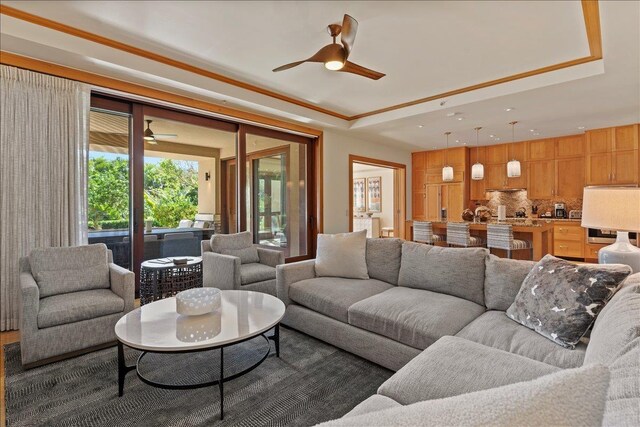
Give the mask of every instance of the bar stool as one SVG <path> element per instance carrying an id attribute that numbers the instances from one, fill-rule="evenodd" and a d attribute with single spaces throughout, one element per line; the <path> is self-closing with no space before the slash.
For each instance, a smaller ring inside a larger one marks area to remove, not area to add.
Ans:
<path id="1" fill-rule="evenodd" d="M 508 259 L 512 257 L 512 251 L 517 250 L 530 250 L 531 258 L 533 261 L 533 247 L 531 242 L 527 240 L 514 239 L 512 225 L 506 224 L 489 224 L 487 227 L 487 246 L 490 250 L 492 248 L 506 250 Z"/>
<path id="2" fill-rule="evenodd" d="M 447 223 L 447 232 L 446 241 L 449 246 L 470 247 L 484 247 L 484 242 L 482 238 L 470 235 L 469 224 L 467 223 Z"/>
<path id="3" fill-rule="evenodd" d="M 445 240 L 445 236 L 433 233 L 433 227 L 431 222 L 421 221 L 413 221 L 413 241 L 420 243 L 425 243 L 429 245 L 433 245 L 437 243 Z"/>

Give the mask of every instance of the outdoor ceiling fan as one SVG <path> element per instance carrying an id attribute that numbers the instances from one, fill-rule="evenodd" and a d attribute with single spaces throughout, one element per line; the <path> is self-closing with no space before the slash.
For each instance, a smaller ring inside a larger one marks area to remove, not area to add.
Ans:
<path id="1" fill-rule="evenodd" d="M 342 25 L 336 24 L 330 24 L 327 28 L 330 35 L 333 39 L 332 43 L 325 46 L 308 59 L 294 62 L 275 68 L 273 72 L 283 71 L 297 66 L 307 62 L 312 62 L 323 63 L 326 68 L 333 71 L 338 71 L 351 73 L 359 75 L 375 80 L 382 78 L 385 74 L 358 65 L 347 60 L 351 52 L 354 43 L 358 25 L 357 21 L 349 15 L 345 13 Z M 336 43 L 336 38 L 339 34 L 341 44 Z"/>
<path id="2" fill-rule="evenodd" d="M 147 127 L 144 132 L 144 140 L 147 141 L 151 144 L 157 144 L 157 139 L 176 138 L 178 134 L 159 134 L 155 133 L 150 129 L 150 125 L 153 121 L 148 119 L 144 121 L 147 123 Z"/>

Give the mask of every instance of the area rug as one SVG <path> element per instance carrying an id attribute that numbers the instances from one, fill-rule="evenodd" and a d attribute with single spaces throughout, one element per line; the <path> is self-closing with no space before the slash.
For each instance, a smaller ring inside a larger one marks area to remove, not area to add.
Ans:
<path id="1" fill-rule="evenodd" d="M 7 424 L 11 426 L 261 426 L 307 426 L 340 417 L 376 391 L 392 372 L 372 363 L 291 329 L 281 328 L 281 351 L 278 359 L 273 352 L 260 366 L 243 376 L 225 383 L 225 419 L 219 420 L 219 392 L 217 386 L 191 390 L 163 390 L 141 383 L 134 370 L 127 375 L 123 397 L 117 396 L 117 352 L 115 347 L 25 371 L 20 365 L 20 349 L 18 343 L 5 346 Z M 219 370 L 219 352 L 215 350 L 209 352 L 164 356 L 147 355 L 140 367 L 145 376 L 157 381 L 179 383 L 201 382 L 213 379 Z M 266 347 L 265 340 L 260 337 L 225 350 L 225 375 L 251 365 Z M 140 352 L 126 350 L 127 364 L 134 364 Z"/>

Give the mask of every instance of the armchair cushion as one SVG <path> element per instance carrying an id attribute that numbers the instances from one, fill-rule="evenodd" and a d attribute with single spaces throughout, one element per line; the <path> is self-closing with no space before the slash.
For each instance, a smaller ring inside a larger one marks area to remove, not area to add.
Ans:
<path id="1" fill-rule="evenodd" d="M 234 250 L 248 248 L 253 245 L 253 240 L 251 232 L 246 231 L 235 234 L 214 234 L 210 240 L 211 251 L 218 253 L 222 253 L 222 250 L 226 250 L 230 249 Z"/>
<path id="2" fill-rule="evenodd" d="M 220 253 L 240 258 L 241 264 L 247 264 L 256 263 L 260 262 L 257 249 L 254 245 L 249 247 L 240 249 L 221 249 Z"/>
<path id="3" fill-rule="evenodd" d="M 105 244 L 93 244 L 84 246 L 70 247 L 38 248 L 33 250 L 29 257 L 29 261 L 32 274 L 39 288 L 41 298 L 66 293 L 96 289 L 106 289 L 110 287 L 107 248 Z"/>
<path id="4" fill-rule="evenodd" d="M 40 307 L 37 318 L 38 326 L 40 329 L 87 320 L 111 314 L 122 312 L 125 306 L 124 300 L 108 289 L 97 289 L 63 294 L 55 295 L 44 298 L 40 300 Z"/>
<path id="5" fill-rule="evenodd" d="M 242 264 L 240 267 L 240 277 L 241 285 L 245 285 L 268 280 L 276 280 L 276 268 L 268 266 L 258 263 L 251 263 L 249 264 Z"/>

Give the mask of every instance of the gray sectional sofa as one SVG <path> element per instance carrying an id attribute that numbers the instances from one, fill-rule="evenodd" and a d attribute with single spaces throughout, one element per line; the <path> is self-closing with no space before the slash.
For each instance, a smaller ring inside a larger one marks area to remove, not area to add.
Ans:
<path id="1" fill-rule="evenodd" d="M 346 416 L 354 416 L 429 400 L 438 399 L 530 380 L 567 369 L 594 363 L 607 365 L 611 370 L 611 380 L 604 418 L 604 425 L 640 425 L 640 273 L 630 276 L 598 317 L 589 339 L 585 338 L 574 350 L 565 348 L 508 318 L 504 313 L 514 300 L 524 279 L 535 263 L 498 258 L 479 248 L 460 249 L 429 246 L 395 239 L 367 239 L 366 259 L 370 280 L 316 277 L 313 260 L 277 266 L 277 295 L 287 306 L 283 324 L 308 334 L 398 372 L 380 387 L 377 394 L 364 401 Z"/>

